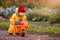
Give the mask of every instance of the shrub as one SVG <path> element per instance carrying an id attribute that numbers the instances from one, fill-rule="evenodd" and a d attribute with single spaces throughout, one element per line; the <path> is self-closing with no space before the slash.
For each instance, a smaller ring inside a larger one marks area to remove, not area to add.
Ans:
<path id="1" fill-rule="evenodd" d="M 29 21 L 48 21 L 49 17 L 50 16 L 46 16 L 41 14 L 37 12 L 36 14 L 36 12 L 32 13 L 34 12 L 30 12 L 26 14 L 28 22 Z"/>
<path id="2" fill-rule="evenodd" d="M 51 15 L 49 20 L 51 24 L 56 23 L 60 23 L 60 13 L 58 11 L 58 13 Z"/>
<path id="3" fill-rule="evenodd" d="M 29 21 L 39 21 L 41 17 L 41 15 L 37 13 L 29 12 L 31 13 L 28 13 L 26 14 L 28 22 Z"/>

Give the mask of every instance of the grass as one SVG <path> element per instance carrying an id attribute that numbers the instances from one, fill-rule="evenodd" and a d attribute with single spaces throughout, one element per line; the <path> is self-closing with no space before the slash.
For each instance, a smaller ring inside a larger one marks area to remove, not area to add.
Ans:
<path id="1" fill-rule="evenodd" d="M 53 24 L 53 25 L 50 25 L 49 22 L 30 22 L 30 21 L 28 22 L 29 24 L 28 32 L 30 32 L 30 33 L 37 33 L 37 34 L 48 34 L 48 35 L 57 35 L 60 36 L 60 24 Z M 0 22 L 0 29 L 8 29 L 9 28 L 9 21 L 2 21 Z M 42 25 L 45 26 L 45 27 L 38 27 L 41 24 Z M 46 27 L 47 26 L 47 27 Z"/>
<path id="2" fill-rule="evenodd" d="M 56 24 L 50 25 L 49 22 L 29 22 L 30 26 L 31 25 L 28 30 L 28 32 L 40 34 L 44 34 L 53 35 L 60 36 L 60 26 L 59 28 L 60 24 Z M 40 27 L 39 29 L 38 24 L 42 24 L 44 26 L 46 27 L 44 27 Z M 45 26 L 49 26 L 47 27 Z M 34 24 L 36 25 L 33 25 Z"/>
<path id="3" fill-rule="evenodd" d="M 9 22 L 7 21 L 0 21 L 0 29 L 8 29 L 9 25 Z"/>

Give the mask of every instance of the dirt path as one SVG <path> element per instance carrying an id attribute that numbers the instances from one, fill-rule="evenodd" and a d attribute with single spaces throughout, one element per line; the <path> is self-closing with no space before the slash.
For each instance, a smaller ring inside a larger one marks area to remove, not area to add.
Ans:
<path id="1" fill-rule="evenodd" d="M 15 37 L 14 37 L 10 35 L 9 36 L 6 30 L 0 30 L 0 40 L 60 40 L 60 38 L 58 37 L 52 37 L 48 35 L 44 35 L 32 34 L 27 34 L 26 37 L 22 37 L 19 35 Z"/>

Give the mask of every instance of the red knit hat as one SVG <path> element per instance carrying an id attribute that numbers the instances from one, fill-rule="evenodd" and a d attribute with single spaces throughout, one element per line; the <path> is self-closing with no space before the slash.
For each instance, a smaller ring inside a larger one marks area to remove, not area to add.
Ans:
<path id="1" fill-rule="evenodd" d="M 26 10 L 25 6 L 22 5 L 18 7 L 18 12 L 20 12 L 25 13 L 26 11 Z"/>

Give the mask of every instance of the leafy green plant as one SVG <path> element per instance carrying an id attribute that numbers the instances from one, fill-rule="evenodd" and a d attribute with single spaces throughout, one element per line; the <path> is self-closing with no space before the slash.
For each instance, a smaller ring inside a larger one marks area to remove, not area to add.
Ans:
<path id="1" fill-rule="evenodd" d="M 51 24 L 56 23 L 60 23 L 60 13 L 55 13 L 57 14 L 51 15 L 49 20 Z"/>
<path id="2" fill-rule="evenodd" d="M 28 22 L 29 21 L 48 21 L 49 17 L 50 16 L 45 16 L 38 13 L 33 13 L 31 12 L 26 14 Z"/>

